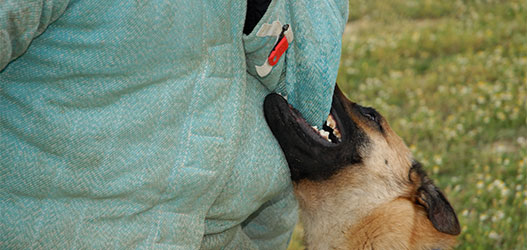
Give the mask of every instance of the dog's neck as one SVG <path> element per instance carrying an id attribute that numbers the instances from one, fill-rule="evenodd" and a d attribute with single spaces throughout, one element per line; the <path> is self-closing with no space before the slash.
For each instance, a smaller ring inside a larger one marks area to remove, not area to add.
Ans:
<path id="1" fill-rule="evenodd" d="M 368 215 L 368 213 L 378 205 L 378 202 L 374 201 L 357 200 L 352 197 L 361 197 L 353 194 L 345 199 L 323 199 L 315 208 L 314 206 L 306 207 L 302 199 L 302 195 L 297 193 L 299 199 L 301 210 L 301 220 L 303 224 L 305 233 L 305 240 L 309 249 L 339 249 L 345 245 L 343 241 L 348 237 L 346 235 L 351 227 L 359 222 Z"/>
<path id="2" fill-rule="evenodd" d="M 303 224 L 305 233 L 305 240 L 309 249 L 339 249 L 343 247 L 350 229 L 355 225 L 368 216 L 371 211 L 384 202 L 398 196 L 396 193 L 378 186 L 362 184 L 362 188 L 357 188 L 345 190 L 338 190 L 341 188 L 328 188 L 327 182 L 324 186 L 314 185 L 311 183 L 300 183 L 301 188 L 295 188 L 295 194 L 299 202 L 301 210 L 301 220 Z M 370 188 L 378 188 L 376 196 L 364 195 L 372 192 Z M 320 188 L 326 189 L 324 197 L 320 197 Z"/>
<path id="3" fill-rule="evenodd" d="M 301 217 L 305 233 L 305 240 L 309 249 L 315 250 L 324 249 L 439 249 L 450 249 L 455 243 L 455 236 L 442 234 L 436 230 L 426 216 L 424 210 L 415 209 L 415 204 L 406 198 L 397 198 L 388 203 L 378 204 L 376 200 L 354 200 L 349 197 L 339 204 L 335 204 L 334 199 L 326 199 L 319 203 L 317 207 L 306 207 L 302 196 L 298 196 L 301 208 Z M 356 193 L 354 197 L 360 197 Z"/>

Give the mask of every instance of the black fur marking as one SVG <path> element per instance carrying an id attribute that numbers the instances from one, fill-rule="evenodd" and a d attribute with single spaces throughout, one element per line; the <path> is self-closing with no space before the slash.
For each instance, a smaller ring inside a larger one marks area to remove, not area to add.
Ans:
<path id="1" fill-rule="evenodd" d="M 425 178 L 428 179 L 426 172 L 424 171 L 422 166 L 421 163 L 415 160 L 413 160 L 412 163 L 408 176 L 409 179 L 412 183 L 411 174 L 414 172 L 416 172 L 420 178 L 421 183 L 423 183 Z"/>

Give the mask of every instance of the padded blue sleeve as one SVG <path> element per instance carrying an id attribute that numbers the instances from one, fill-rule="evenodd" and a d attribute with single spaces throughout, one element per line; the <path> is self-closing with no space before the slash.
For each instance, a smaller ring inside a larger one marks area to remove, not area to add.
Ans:
<path id="1" fill-rule="evenodd" d="M 333 1 L 321 1 L 300 0 L 291 2 L 288 6 L 292 25 L 295 35 L 295 39 L 287 55 L 288 66 L 285 78 L 285 91 L 288 96 L 288 102 L 301 112 L 306 121 L 312 125 L 321 127 L 327 118 L 331 107 L 331 97 L 335 86 L 340 58 L 342 37 L 348 14 L 348 1 L 337 0 Z"/>
<path id="2" fill-rule="evenodd" d="M 24 53 L 33 39 L 44 31 L 48 25 L 57 19 L 65 10 L 70 0 L 8 0 L 2 2 L 0 8 L 0 71 L 12 60 L 18 57 Z"/>

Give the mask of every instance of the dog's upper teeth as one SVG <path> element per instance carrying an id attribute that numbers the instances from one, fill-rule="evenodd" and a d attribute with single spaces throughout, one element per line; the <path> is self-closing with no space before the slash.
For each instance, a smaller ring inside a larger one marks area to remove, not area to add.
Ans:
<path id="1" fill-rule="evenodd" d="M 327 122 L 326 120 L 326 124 L 330 127 L 334 129 L 336 128 L 336 123 L 333 116 L 330 114 L 328 117 Z"/>
<path id="2" fill-rule="evenodd" d="M 339 130 L 335 128 L 333 132 L 333 133 L 339 140 L 340 142 L 341 136 L 340 131 Z"/>

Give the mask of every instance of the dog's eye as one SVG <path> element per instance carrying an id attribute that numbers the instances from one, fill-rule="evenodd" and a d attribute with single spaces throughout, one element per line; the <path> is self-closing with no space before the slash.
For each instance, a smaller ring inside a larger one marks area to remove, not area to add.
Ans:
<path id="1" fill-rule="evenodd" d="M 377 121 L 377 116 L 376 118 L 375 114 L 371 113 L 365 113 L 364 116 L 369 119 L 373 121 Z"/>
<path id="2" fill-rule="evenodd" d="M 378 120 L 378 116 L 375 110 L 371 108 L 361 108 L 360 110 L 362 115 L 370 120 L 375 122 L 378 123 L 379 119 Z"/>
<path id="3" fill-rule="evenodd" d="M 383 129 L 380 122 L 380 116 L 375 109 L 367 107 L 361 107 L 360 110 L 360 112 L 363 116 L 369 120 L 373 121 L 378 128 L 382 131 Z"/>

